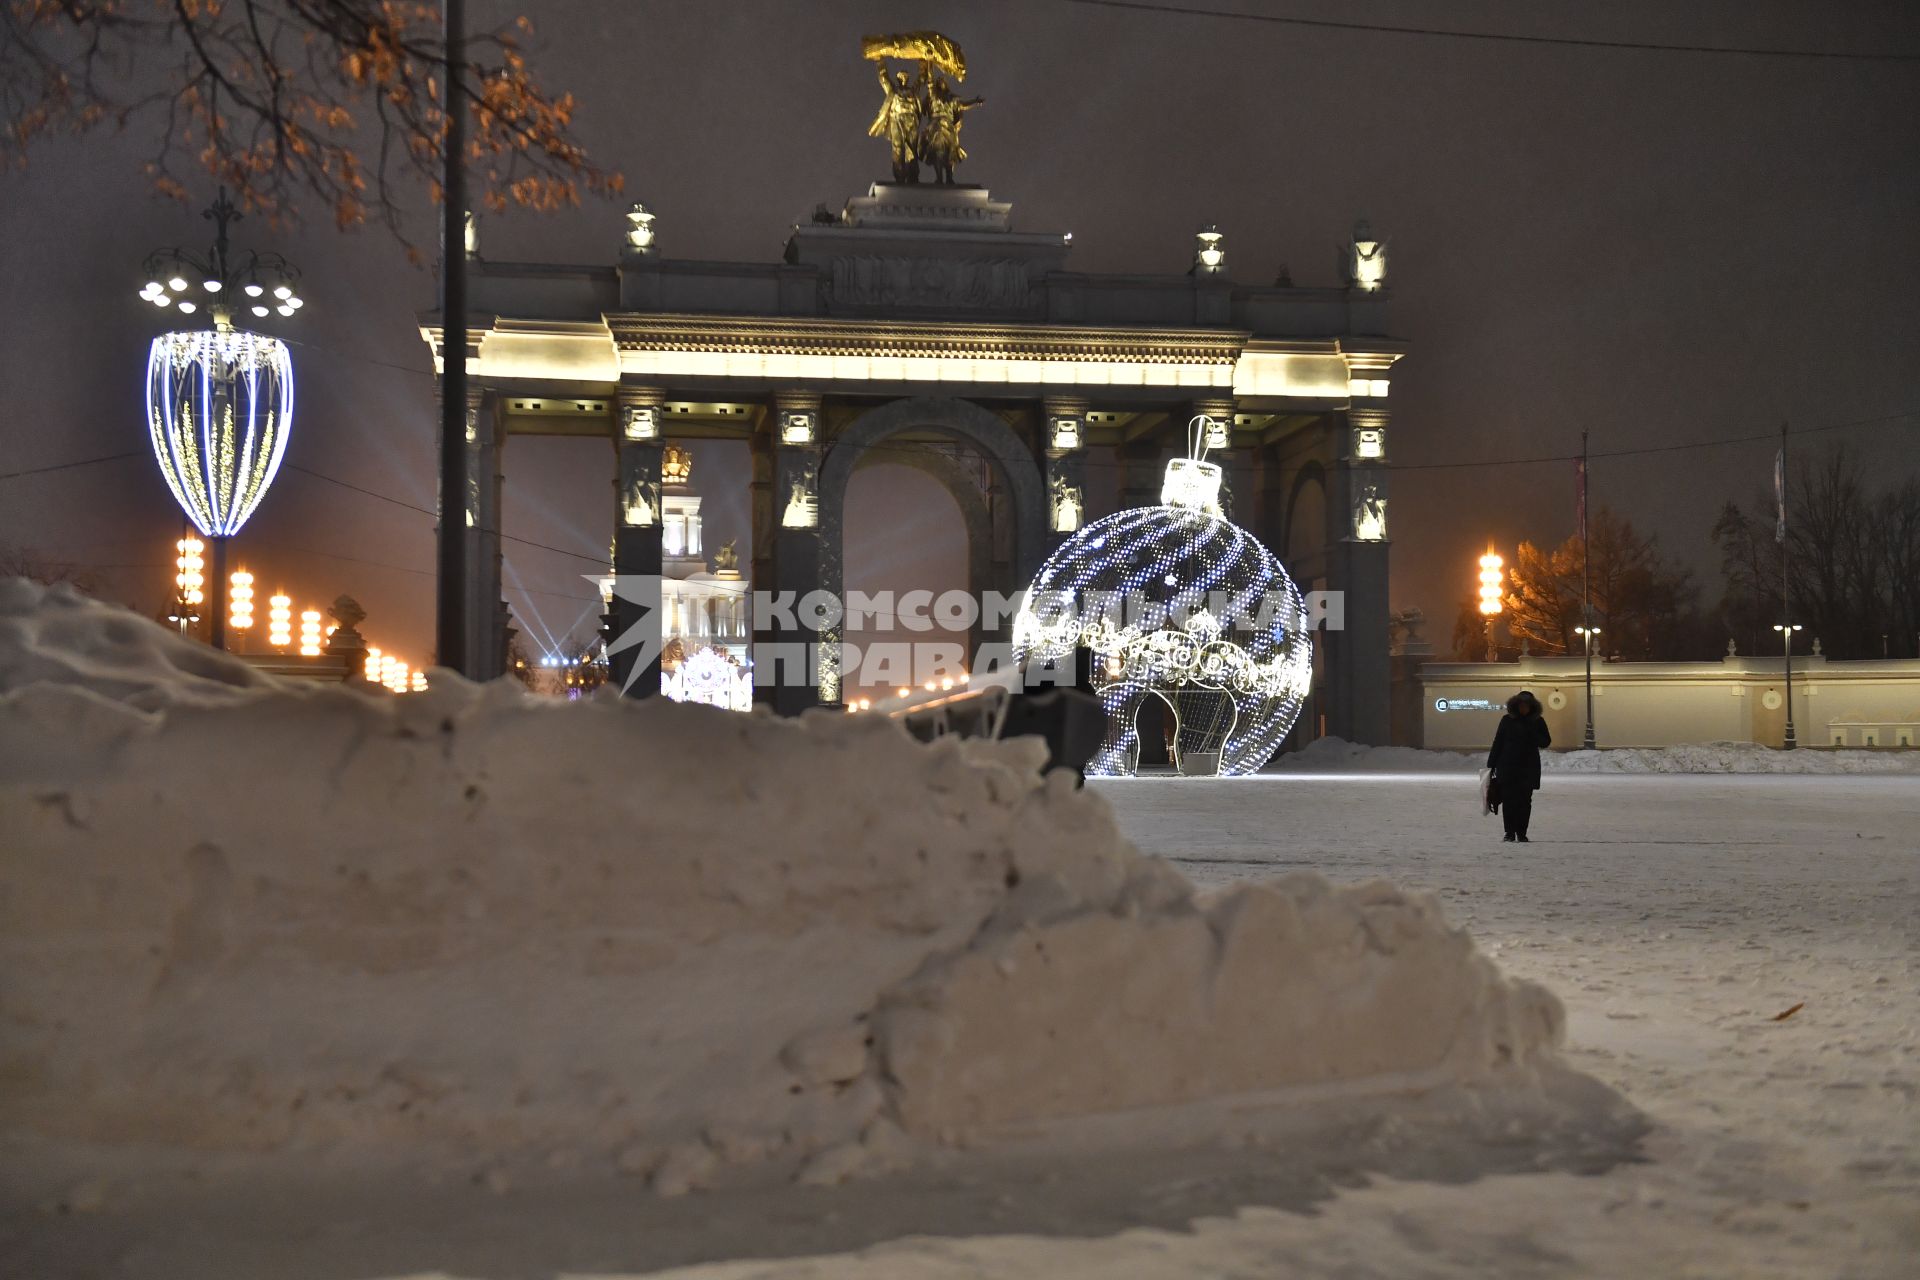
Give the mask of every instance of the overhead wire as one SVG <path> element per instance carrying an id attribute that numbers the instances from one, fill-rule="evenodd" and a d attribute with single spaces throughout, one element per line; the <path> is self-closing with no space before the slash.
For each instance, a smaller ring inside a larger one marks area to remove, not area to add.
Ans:
<path id="1" fill-rule="evenodd" d="M 1719 45 L 1468 30 L 1341 19 L 1326 19 L 1260 12 L 1177 5 L 1156 0 L 1058 0 L 1063 3 L 1103 9 L 1315 29 L 1445 39 L 1450 40 L 1626 51 L 1834 61 L 1911 63 L 1920 62 L 1920 53 L 1880 52 Z"/>

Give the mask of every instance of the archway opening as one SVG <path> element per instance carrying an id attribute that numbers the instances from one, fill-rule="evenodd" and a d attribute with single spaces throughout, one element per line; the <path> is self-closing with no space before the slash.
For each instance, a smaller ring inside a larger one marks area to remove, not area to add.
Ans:
<path id="1" fill-rule="evenodd" d="M 1173 766 L 1173 740 L 1179 723 L 1172 707 L 1161 694 L 1150 690 L 1139 699 L 1134 716 L 1136 740 L 1136 773 L 1170 770 Z"/>
<path id="2" fill-rule="evenodd" d="M 501 590 L 515 634 L 506 665 L 527 664 L 542 692 L 565 692 L 568 678 L 597 651 L 604 604 L 588 575 L 610 572 L 610 548 L 615 522 L 607 444 L 603 437 L 514 435 L 502 447 L 502 463 L 512 480 L 501 488 Z"/>
<path id="3" fill-rule="evenodd" d="M 843 595 L 850 609 L 844 632 L 843 698 L 882 696 L 904 686 L 957 677 L 970 663 L 970 624 L 959 605 L 972 599 L 968 527 L 958 501 L 941 480 L 924 469 L 900 463 L 883 462 L 858 468 L 848 481 L 844 510 Z M 862 599 L 876 602 L 871 610 L 860 609 Z"/>

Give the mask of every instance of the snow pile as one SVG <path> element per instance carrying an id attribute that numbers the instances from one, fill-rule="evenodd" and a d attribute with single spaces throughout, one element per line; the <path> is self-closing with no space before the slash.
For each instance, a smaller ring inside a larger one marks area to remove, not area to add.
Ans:
<path id="1" fill-rule="evenodd" d="M 1920 751 L 1875 751 L 1859 749 L 1804 748 L 1789 752 L 1745 742 L 1717 742 L 1652 748 L 1623 748 L 1591 751 L 1581 750 L 1548 754 L 1542 758 L 1546 771 L 1565 773 L 1659 773 L 1847 775 L 1876 774 L 1920 774 Z"/>
<path id="2" fill-rule="evenodd" d="M 1475 772 L 1484 762 L 1484 752 L 1477 753 L 1390 746 L 1368 746 L 1330 735 L 1312 741 L 1303 748 L 1277 756 L 1270 767 L 1280 771 L 1319 772 L 1417 772 L 1424 773 L 1448 771 Z"/>
<path id="3" fill-rule="evenodd" d="M 1429 898 L 1376 883 L 1341 889 L 1303 873 L 1209 898 L 1123 841 L 1103 800 L 1041 773 L 1038 742 L 913 744 L 889 721 L 835 714 L 782 722 L 664 701 L 560 704 L 439 674 L 430 692 L 398 698 L 271 680 L 121 611 L 61 590 L 0 582 L 0 1131 L 75 1141 L 265 1150 L 332 1142 L 362 1151 L 539 1152 L 605 1161 L 671 1194 L 752 1165 L 826 1182 L 909 1158 L 918 1143 L 985 1138 L 1016 1124 L 1249 1091 L 1353 1081 L 1365 1088 L 1532 1077 L 1562 1037 L 1561 1005 L 1541 987 L 1503 978 Z"/>
<path id="4" fill-rule="evenodd" d="M 1543 770 L 1548 773 L 1791 774 L 1813 775 L 1920 774 L 1920 751 L 1883 751 L 1812 748 L 1786 752 L 1751 743 L 1719 742 L 1650 748 L 1622 748 L 1543 752 Z M 1275 759 L 1270 768 L 1281 772 L 1475 773 L 1485 764 L 1485 750 L 1475 752 L 1362 745 L 1329 735 Z"/>

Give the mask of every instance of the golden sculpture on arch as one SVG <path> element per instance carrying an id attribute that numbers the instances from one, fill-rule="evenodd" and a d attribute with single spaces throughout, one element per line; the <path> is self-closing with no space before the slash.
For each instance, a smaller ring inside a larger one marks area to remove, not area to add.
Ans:
<path id="1" fill-rule="evenodd" d="M 863 38 L 862 57 L 878 63 L 878 79 L 885 97 L 867 134 L 887 140 L 895 183 L 919 183 L 923 164 L 932 166 L 936 183 L 953 186 L 955 166 L 967 157 L 959 141 L 965 112 L 984 102 L 984 98 L 959 99 L 951 84 L 965 80 L 965 56 L 956 43 L 937 32 L 921 31 Z M 885 61 L 890 57 L 919 63 L 916 74 L 898 70 L 890 73 Z"/>

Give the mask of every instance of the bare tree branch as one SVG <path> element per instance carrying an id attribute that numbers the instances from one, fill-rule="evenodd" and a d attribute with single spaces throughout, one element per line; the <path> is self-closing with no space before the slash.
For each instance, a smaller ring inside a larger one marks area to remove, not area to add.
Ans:
<path id="1" fill-rule="evenodd" d="M 544 210 L 579 204 L 583 194 L 613 195 L 623 186 L 620 174 L 595 166 L 573 134 L 574 99 L 545 90 L 530 70 L 521 44 L 532 28 L 524 17 L 468 40 L 460 84 L 444 85 L 446 58 L 440 7 L 420 0 L 0 0 L 0 157 L 20 165 L 40 138 L 57 131 L 85 133 L 109 121 L 124 128 L 149 115 L 161 128 L 146 170 L 157 191 L 184 199 L 183 158 L 233 189 L 242 209 L 291 219 L 302 196 L 320 200 L 342 228 L 377 217 L 404 241 L 401 219 L 407 191 L 422 185 L 438 200 L 450 100 L 470 117 L 468 163 L 477 206 L 498 211 L 513 205 Z"/>

